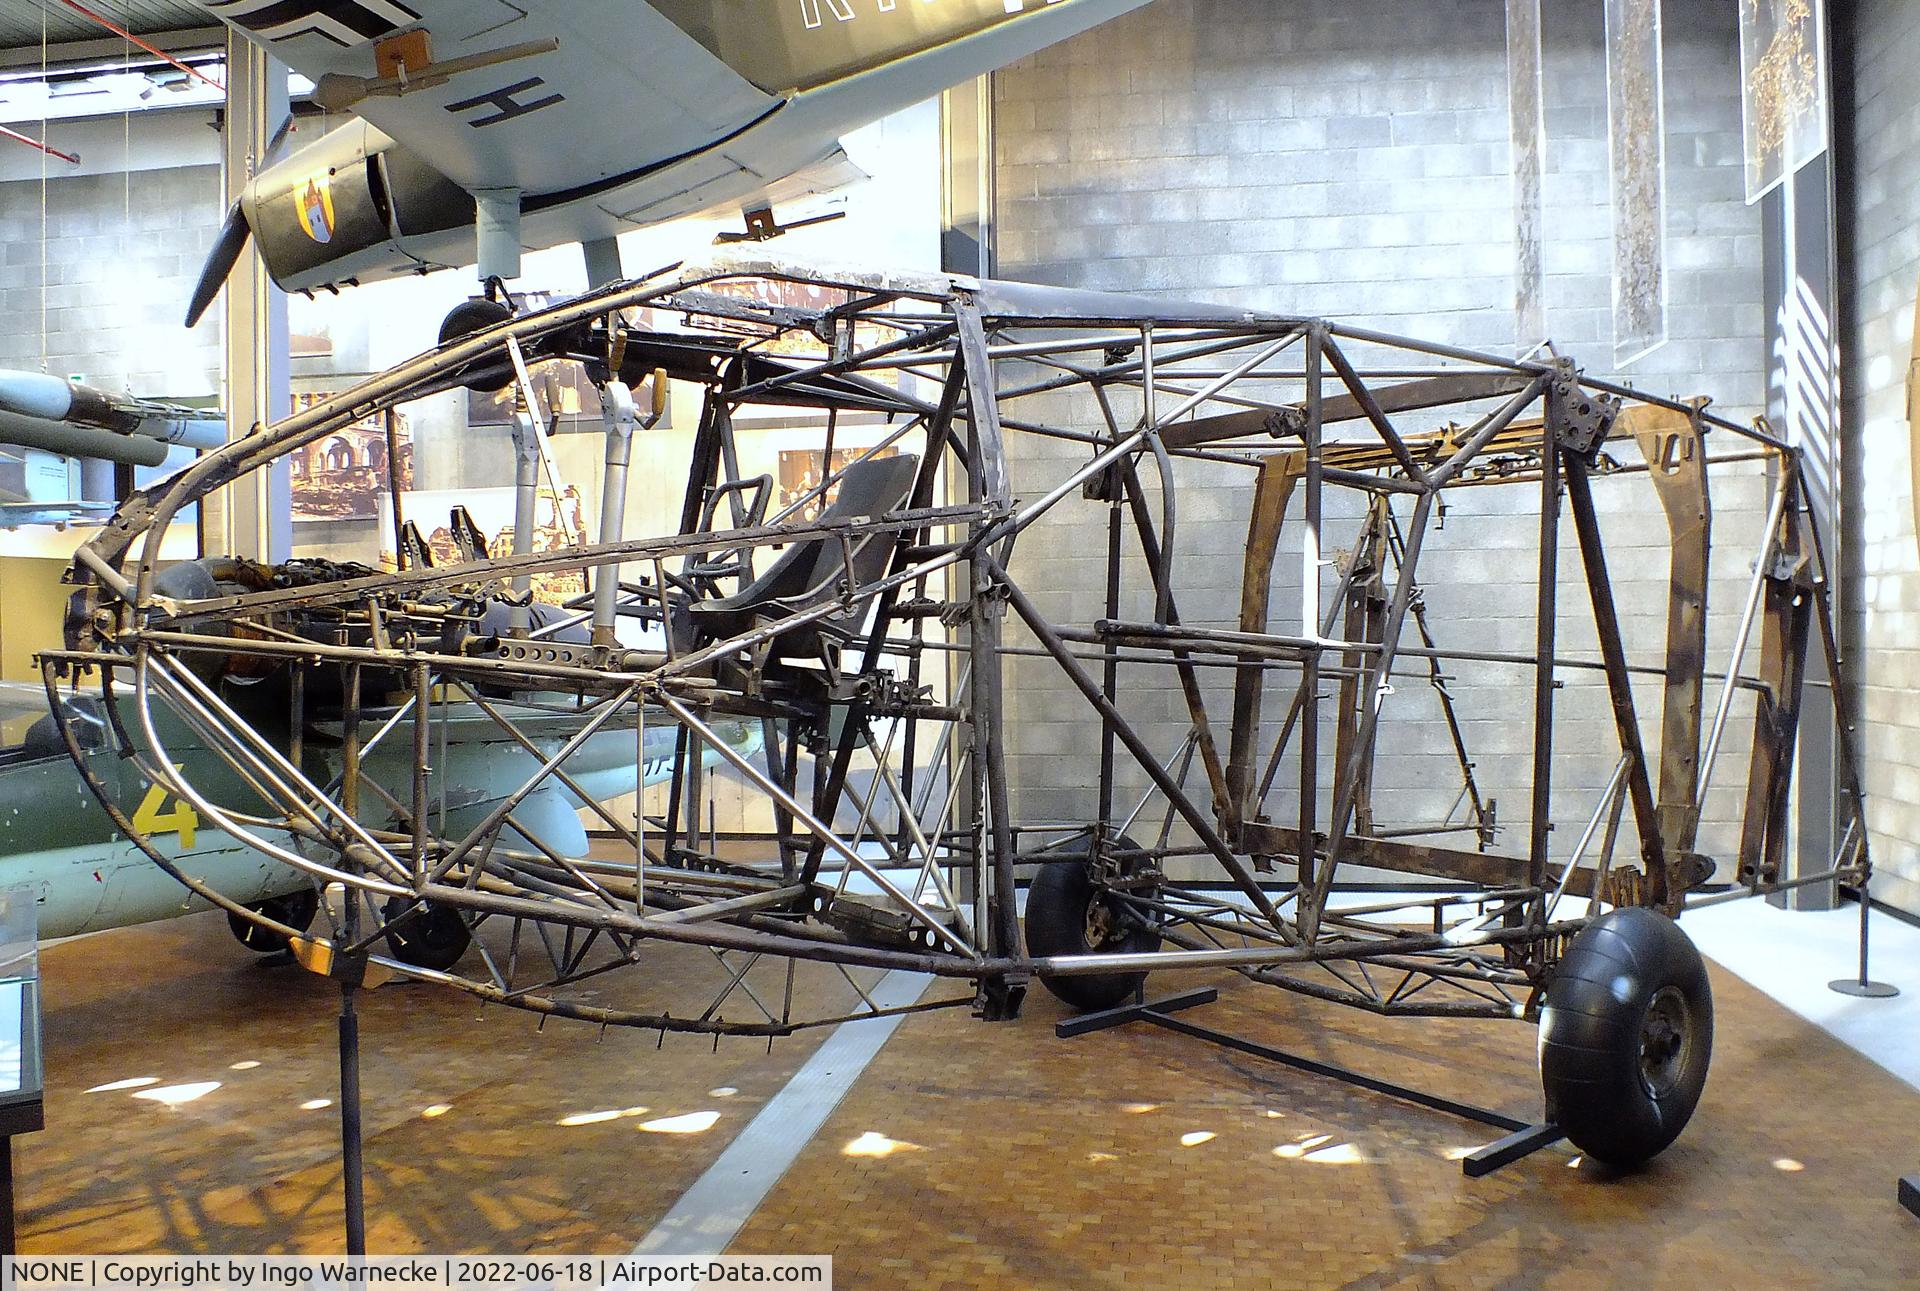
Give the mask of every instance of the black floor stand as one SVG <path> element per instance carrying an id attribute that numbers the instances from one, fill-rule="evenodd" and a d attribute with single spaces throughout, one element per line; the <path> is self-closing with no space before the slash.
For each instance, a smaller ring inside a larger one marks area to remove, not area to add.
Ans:
<path id="1" fill-rule="evenodd" d="M 1916 1218 L 1920 1218 L 1920 1173 L 1900 1179 L 1898 1187 L 1898 1198 L 1901 1205 Z"/>
<path id="2" fill-rule="evenodd" d="M 1509 1132 L 1505 1136 L 1476 1150 L 1461 1161 L 1464 1174 L 1471 1178 L 1481 1177 L 1563 1139 L 1564 1134 L 1553 1124 L 1530 1124 L 1503 1114 L 1290 1053 L 1172 1016 L 1176 1012 L 1217 1001 L 1217 989 L 1203 988 L 1148 1002 L 1141 998 L 1132 1004 L 1057 1022 L 1056 1037 L 1070 1038 L 1140 1020 L 1189 1037 Z"/>
<path id="3" fill-rule="evenodd" d="M 1870 903 L 1864 884 L 1859 894 L 1860 917 L 1859 928 L 1859 965 L 1857 978 L 1836 979 L 1829 982 L 1829 989 L 1837 993 L 1860 998 L 1891 998 L 1899 995 L 1899 989 L 1892 984 L 1870 980 L 1868 970 L 1869 942 L 1868 922 Z"/>
<path id="4" fill-rule="evenodd" d="M 339 1042 L 344 1220 L 346 1249 L 350 1256 L 366 1256 L 361 1104 L 359 1070 L 359 1043 L 358 1020 L 354 1005 L 355 983 L 344 979 L 341 988 L 341 1010 L 339 1018 Z"/>

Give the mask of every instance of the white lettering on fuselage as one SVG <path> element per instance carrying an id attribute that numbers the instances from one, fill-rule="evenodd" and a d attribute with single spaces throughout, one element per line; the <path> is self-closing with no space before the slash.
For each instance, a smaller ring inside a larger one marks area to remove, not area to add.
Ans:
<path id="1" fill-rule="evenodd" d="M 799 0 L 805 28 L 812 29 L 822 27 L 828 14 L 840 22 L 852 22 L 859 16 L 853 0 Z M 1002 0 L 1005 12 L 1012 14 L 1023 12 L 1030 6 L 1041 7 L 1061 2 L 1061 0 Z M 876 0 L 877 12 L 888 13 L 897 11 L 900 0 Z M 944 0 L 919 0 L 920 4 L 942 3 Z"/>

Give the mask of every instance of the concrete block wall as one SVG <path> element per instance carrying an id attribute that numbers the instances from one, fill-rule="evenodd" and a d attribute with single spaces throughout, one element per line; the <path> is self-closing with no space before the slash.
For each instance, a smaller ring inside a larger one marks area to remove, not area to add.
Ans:
<path id="1" fill-rule="evenodd" d="M 1844 45 L 1833 75 L 1852 81 L 1856 184 L 1841 191 L 1840 219 L 1852 225 L 1853 261 L 1841 269 L 1853 301 L 1850 330 L 1842 335 L 1845 444 L 1856 539 L 1846 599 L 1860 611 L 1853 625 L 1854 655 L 1865 675 L 1860 722 L 1875 862 L 1874 896 L 1920 914 L 1920 632 L 1920 553 L 1916 550 L 1907 395 L 1916 291 L 1920 286 L 1920 218 L 1912 198 L 1920 182 L 1920 89 L 1911 72 L 1920 56 L 1920 8 L 1900 0 L 1868 0 L 1857 7 L 1857 39 Z"/>
<path id="2" fill-rule="evenodd" d="M 126 123 L 55 123 L 70 130 L 56 142 L 77 149 L 86 166 L 78 173 L 55 161 L 44 186 L 37 175 L 22 176 L 17 165 L 0 172 L 0 305 L 8 321 L 0 330 L 0 367 L 83 375 L 93 385 L 154 397 L 188 398 L 220 395 L 222 377 L 221 311 L 216 309 L 192 332 L 181 326 L 185 306 L 224 214 L 216 137 L 201 115 L 198 138 L 186 123 L 136 117 Z M 127 157 L 137 158 L 154 132 L 152 160 L 135 160 L 135 172 L 120 171 L 123 141 L 131 144 Z"/>
<path id="3" fill-rule="evenodd" d="M 1285 314 L 1319 314 L 1431 340 L 1511 353 L 1517 344 L 1503 4 L 1495 0 L 1412 6 L 1387 0 L 1162 0 L 995 76 L 1000 276 L 1238 304 Z M 1760 226 L 1742 191 L 1736 14 L 1730 6 L 1668 6 L 1666 35 L 1672 340 L 1626 373 L 1613 373 L 1605 67 L 1599 6 L 1550 0 L 1547 16 L 1547 300 L 1552 338 L 1593 373 L 1620 376 L 1656 393 L 1705 394 L 1738 419 L 1762 407 Z M 1534 609 L 1531 571 L 1538 552 L 1538 488 L 1508 485 L 1457 494 L 1421 565 L 1436 636 L 1457 648 L 1531 651 Z M 1011 761 L 1023 817 L 1090 819 L 1098 722 L 1050 664 L 1022 662 L 1009 683 Z M 1212 467 L 1181 474 L 1176 579 L 1185 620 L 1231 627 L 1237 608 L 1250 483 Z M 1447 669 L 1483 794 L 1498 798 L 1502 851 L 1525 850 L 1531 689 L 1515 669 L 1462 664 Z M 1596 484 L 1618 603 L 1637 662 L 1660 663 L 1666 616 L 1666 525 L 1645 477 Z M 1384 823 L 1444 814 L 1460 789 L 1451 744 L 1431 690 L 1412 676 L 1395 684 L 1379 773 Z M 1024 537 L 1013 571 L 1059 621 L 1087 622 L 1103 613 L 1105 511 L 1077 502 Z M 1612 718 L 1597 674 L 1571 674 L 1559 696 L 1561 757 L 1555 768 L 1555 853 L 1568 852 L 1618 756 Z M 1749 469 L 1728 467 L 1713 478 L 1717 547 L 1709 652 L 1724 659 L 1761 524 L 1763 481 Z M 1187 730 L 1186 709 L 1169 677 L 1123 669 L 1123 704 L 1153 746 L 1171 754 Z M 1593 655 L 1593 631 L 1569 524 L 1559 545 L 1562 653 Z M 1034 497 L 1083 455 L 1019 443 L 1018 491 Z M 1299 611 L 1302 539 L 1297 521 L 1284 534 L 1274 584 L 1275 617 Z M 1727 859 L 1737 843 L 1738 795 L 1725 789 L 1709 798 L 1702 850 Z M 1718 778 L 1744 779 L 1750 702 L 1740 698 Z M 1329 497 L 1326 548 L 1351 546 L 1360 515 L 1352 499 Z M 1297 814 L 1298 767 L 1284 763 L 1266 807 L 1282 823 Z M 1024 411 L 1098 427 L 1098 409 L 1056 396 Z M 1122 618 L 1151 616 L 1143 569 L 1134 561 Z M 1644 683 L 1636 694 L 1645 738 L 1657 744 L 1660 693 Z M 1216 672 L 1205 687 L 1210 711 L 1223 724 L 1231 680 Z M 1268 688 L 1267 717 L 1283 717 L 1293 683 L 1280 673 Z M 1332 722 L 1321 730 L 1322 784 L 1331 783 Z M 1128 774 L 1121 814 L 1137 800 L 1143 777 Z"/>

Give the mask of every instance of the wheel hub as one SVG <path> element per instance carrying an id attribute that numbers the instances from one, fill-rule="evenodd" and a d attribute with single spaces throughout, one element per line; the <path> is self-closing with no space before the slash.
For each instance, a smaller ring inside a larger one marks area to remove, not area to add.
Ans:
<path id="1" fill-rule="evenodd" d="M 1119 930 L 1114 913 L 1105 900 L 1097 896 L 1088 903 L 1085 921 L 1085 943 L 1092 949 L 1102 949 L 1119 936 Z"/>
<path id="2" fill-rule="evenodd" d="M 1667 1096 L 1679 1085 L 1690 1045 L 1690 1011 L 1684 996 L 1675 986 L 1661 988 L 1650 1002 L 1641 1028 L 1640 1061 L 1642 1079 L 1650 1093 L 1657 1097 Z"/>

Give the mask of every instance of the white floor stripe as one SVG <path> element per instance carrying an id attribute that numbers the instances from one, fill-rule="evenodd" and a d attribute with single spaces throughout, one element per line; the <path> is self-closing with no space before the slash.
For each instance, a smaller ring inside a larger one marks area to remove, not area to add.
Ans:
<path id="1" fill-rule="evenodd" d="M 638 1245 L 635 1255 L 697 1256 L 721 1253 L 827 1119 L 902 1020 L 899 1016 L 840 1024 L 783 1088 L 775 1095 Z M 917 1002 L 932 979 L 929 975 L 892 971 L 869 994 L 879 1008 L 897 1008 Z"/>

